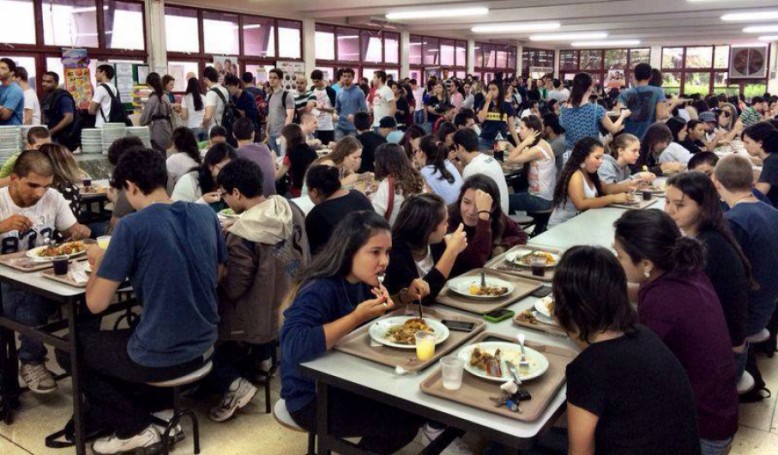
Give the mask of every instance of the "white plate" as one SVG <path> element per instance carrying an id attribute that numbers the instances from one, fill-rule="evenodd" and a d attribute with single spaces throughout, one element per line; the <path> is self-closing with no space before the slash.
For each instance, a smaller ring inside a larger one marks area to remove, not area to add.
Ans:
<path id="1" fill-rule="evenodd" d="M 539 377 L 545 373 L 549 367 L 549 363 L 545 356 L 533 349 L 525 347 L 526 359 L 530 364 L 529 369 L 524 370 L 519 368 L 521 356 L 521 350 L 520 345 L 506 342 L 483 342 L 467 346 L 459 352 L 458 357 L 464 361 L 464 367 L 467 372 L 477 377 L 488 380 L 498 382 L 504 382 L 513 379 L 505 364 L 505 361 L 510 361 L 515 364 L 519 372 L 520 380 L 527 381 Z M 502 373 L 502 377 L 496 377 L 487 375 L 485 371 L 470 365 L 470 361 L 471 353 L 477 346 L 483 351 L 493 355 L 499 348 L 501 352 L 501 357 L 503 361 L 501 367 Z"/>
<path id="2" fill-rule="evenodd" d="M 510 294 L 515 290 L 515 286 L 511 283 L 494 277 L 490 277 L 487 273 L 486 278 L 486 284 L 490 287 L 503 287 L 507 288 L 507 292 L 501 295 L 491 296 L 486 296 L 474 295 L 470 293 L 470 285 L 481 286 L 480 276 L 468 276 L 455 278 L 448 281 L 447 285 L 452 291 L 466 297 L 482 300 L 499 298 Z"/>
<path id="3" fill-rule="evenodd" d="M 37 261 L 46 262 L 51 261 L 51 258 L 46 258 L 38 256 L 38 253 L 49 246 L 40 246 L 27 251 L 26 256 L 33 259 Z M 68 255 L 68 258 L 71 259 L 85 254 L 85 250 L 78 253 Z"/>
<path id="4" fill-rule="evenodd" d="M 539 251 L 540 250 L 526 248 L 528 249 L 520 249 L 508 252 L 505 257 L 506 260 L 512 264 L 523 267 L 531 268 L 531 266 L 520 262 L 517 260 L 535 251 Z M 549 254 L 554 258 L 555 262 L 553 265 L 548 265 L 545 267 L 555 267 L 559 262 L 561 258 L 558 254 L 543 251 Z"/>
<path id="5" fill-rule="evenodd" d="M 553 319 L 552 313 L 550 310 L 549 305 L 553 303 L 553 299 L 550 295 L 540 299 L 536 302 L 534 307 L 536 311 L 547 318 Z"/>
<path id="6" fill-rule="evenodd" d="M 394 343 L 386 335 L 388 330 L 394 326 L 403 325 L 407 320 L 416 318 L 416 316 L 394 316 L 380 319 L 372 323 L 369 329 L 369 334 L 372 340 L 386 346 L 404 349 L 415 349 L 415 344 L 410 345 Z M 426 317 L 424 319 L 428 326 L 432 328 L 437 335 L 436 345 L 445 341 L 450 335 L 449 329 L 438 320 Z"/>

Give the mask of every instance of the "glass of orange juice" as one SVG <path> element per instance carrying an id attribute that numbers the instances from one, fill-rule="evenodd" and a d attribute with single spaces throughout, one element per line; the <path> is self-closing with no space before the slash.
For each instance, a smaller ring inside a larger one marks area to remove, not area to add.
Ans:
<path id="1" fill-rule="evenodd" d="M 106 250 L 107 249 L 110 242 L 111 236 L 101 236 L 97 238 L 97 243 L 100 248 L 104 250 Z"/>
<path id="2" fill-rule="evenodd" d="M 435 347 L 437 339 L 437 335 L 435 333 L 423 331 L 415 332 L 416 349 L 417 359 L 421 361 L 425 361 L 431 359 L 435 353 Z"/>

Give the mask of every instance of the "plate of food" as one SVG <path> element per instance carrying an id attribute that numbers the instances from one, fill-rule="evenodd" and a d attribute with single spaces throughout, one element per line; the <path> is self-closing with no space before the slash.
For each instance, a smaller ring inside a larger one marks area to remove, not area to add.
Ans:
<path id="1" fill-rule="evenodd" d="M 511 251 L 506 254 L 506 260 L 512 264 L 526 267 L 530 267 L 534 261 L 541 260 L 545 261 L 545 267 L 553 267 L 557 265 L 561 257 L 557 254 L 544 251 L 527 249 L 518 249 L 520 250 Z"/>
<path id="2" fill-rule="evenodd" d="M 526 359 L 529 363 L 529 368 L 519 368 L 521 357 L 521 345 L 505 342 L 482 342 L 465 347 L 459 352 L 458 357 L 465 362 L 464 368 L 467 372 L 477 377 L 491 381 L 504 382 L 513 379 L 507 367 L 506 362 L 513 363 L 519 372 L 519 376 L 522 381 L 527 381 L 539 377 L 545 373 L 549 366 L 548 359 L 539 352 L 525 346 Z"/>
<path id="3" fill-rule="evenodd" d="M 28 250 L 26 254 L 29 258 L 40 261 L 48 261 L 57 256 L 68 256 L 69 259 L 79 256 L 85 253 L 86 249 L 86 244 L 82 241 L 71 241 L 58 245 L 47 245 Z"/>
<path id="4" fill-rule="evenodd" d="M 664 193 L 666 190 L 660 186 L 658 186 L 652 183 L 642 182 L 638 186 L 638 190 L 641 191 L 646 191 L 650 192 L 654 194 Z"/>
<path id="5" fill-rule="evenodd" d="M 226 208 L 218 212 L 218 215 L 225 218 L 237 218 L 241 216 L 237 214 L 236 214 L 233 209 L 230 208 Z"/>
<path id="6" fill-rule="evenodd" d="M 377 320 L 369 327 L 369 334 L 372 340 L 386 346 L 404 349 L 415 349 L 415 333 L 419 331 L 434 332 L 437 336 L 436 344 L 440 344 L 449 337 L 449 329 L 438 320 L 426 317 L 422 319 L 414 316 L 396 316 Z"/>
<path id="7" fill-rule="evenodd" d="M 476 276 L 465 276 L 452 279 L 448 281 L 448 287 L 454 292 L 463 296 L 478 299 L 492 299 L 502 297 L 510 294 L 515 290 L 515 286 L 511 283 L 488 275 L 486 275 L 485 281 L 487 285 L 482 287 L 480 277 Z"/>
<path id="8" fill-rule="evenodd" d="M 553 319 L 554 306 L 554 302 L 552 296 L 547 296 L 540 299 L 535 303 L 535 310 L 541 315 L 549 319 Z"/>

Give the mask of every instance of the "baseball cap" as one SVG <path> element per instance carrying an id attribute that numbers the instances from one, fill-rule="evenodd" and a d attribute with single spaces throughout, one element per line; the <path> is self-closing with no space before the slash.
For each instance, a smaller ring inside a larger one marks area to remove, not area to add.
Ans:
<path id="1" fill-rule="evenodd" d="M 713 112 L 707 111 L 699 114 L 699 120 L 706 123 L 711 122 L 716 122 L 716 116 Z"/>

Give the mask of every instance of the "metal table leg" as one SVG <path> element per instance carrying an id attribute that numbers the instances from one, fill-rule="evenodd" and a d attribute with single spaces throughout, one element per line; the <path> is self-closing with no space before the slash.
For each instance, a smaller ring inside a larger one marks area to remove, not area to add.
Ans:
<path id="1" fill-rule="evenodd" d="M 65 313 L 68 323 L 69 339 L 68 339 L 71 368 L 72 390 L 75 442 L 76 454 L 83 455 L 86 453 L 85 448 L 85 438 L 83 408 L 80 387 L 80 376 L 77 343 L 78 334 L 76 316 L 74 307 L 78 304 L 75 299 L 71 299 L 64 307 Z"/>

